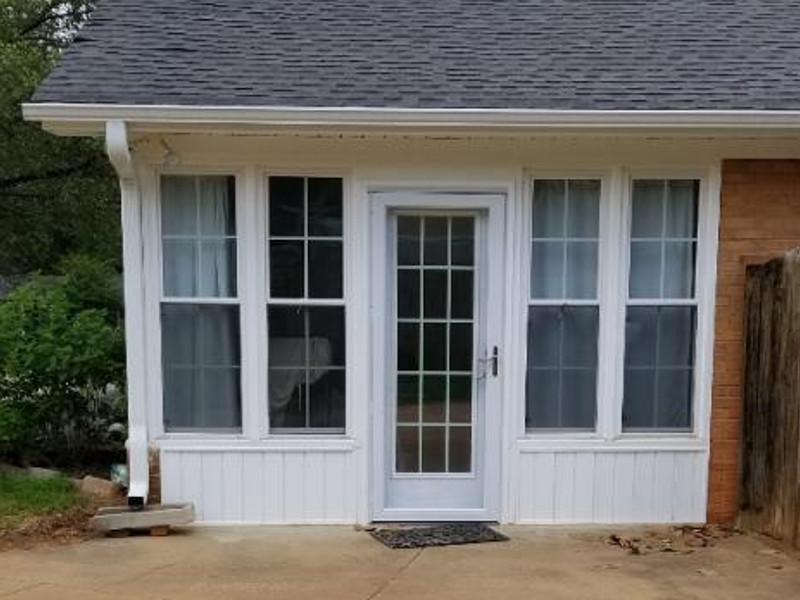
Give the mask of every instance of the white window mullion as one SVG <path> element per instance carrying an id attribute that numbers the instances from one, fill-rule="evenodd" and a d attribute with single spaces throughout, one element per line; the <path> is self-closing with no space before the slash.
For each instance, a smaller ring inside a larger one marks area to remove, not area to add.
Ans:
<path id="1" fill-rule="evenodd" d="M 266 336 L 264 312 L 261 308 L 264 295 L 263 280 L 260 267 L 260 240 L 258 203 L 258 177 L 255 168 L 249 167 L 245 172 L 241 182 L 237 181 L 237 202 L 238 262 L 238 292 L 240 300 L 241 337 L 242 421 L 242 431 L 244 436 L 250 439 L 258 439 L 262 433 L 264 415 L 260 409 L 261 389 L 261 373 L 265 370 L 266 360 L 261 339 Z"/>
<path id="2" fill-rule="evenodd" d="M 622 365 L 624 357 L 624 312 L 625 298 L 622 294 L 627 283 L 626 235 L 628 214 L 627 207 L 628 199 L 624 184 L 624 174 L 621 169 L 615 169 L 604 181 L 601 200 L 599 261 L 599 300 L 600 306 L 598 350 L 598 368 L 597 433 L 599 437 L 608 440 L 615 438 L 621 432 L 622 394 Z"/>

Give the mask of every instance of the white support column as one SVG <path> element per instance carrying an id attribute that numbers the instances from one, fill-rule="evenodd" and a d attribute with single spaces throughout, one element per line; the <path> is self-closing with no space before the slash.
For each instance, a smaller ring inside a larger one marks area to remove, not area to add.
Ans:
<path id="1" fill-rule="evenodd" d="M 127 387 L 129 430 L 127 445 L 129 461 L 129 505 L 146 505 L 149 489 L 149 469 L 146 395 L 146 348 L 144 330 L 144 300 L 143 244 L 141 195 L 129 146 L 126 124 L 120 121 L 111 121 L 106 124 L 106 146 L 108 155 L 120 178 L 123 251 Z"/>

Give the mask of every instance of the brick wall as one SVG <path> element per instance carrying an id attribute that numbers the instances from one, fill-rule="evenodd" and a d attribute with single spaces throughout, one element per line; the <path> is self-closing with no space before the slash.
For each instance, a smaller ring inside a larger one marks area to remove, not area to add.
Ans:
<path id="1" fill-rule="evenodd" d="M 730 160 L 723 163 L 718 269 L 713 398 L 711 422 L 711 446 L 708 518 L 711 522 L 730 522 L 737 517 L 740 454 L 743 358 L 743 315 L 745 271 L 747 265 L 761 263 L 795 246 L 800 246 L 800 160 Z"/>

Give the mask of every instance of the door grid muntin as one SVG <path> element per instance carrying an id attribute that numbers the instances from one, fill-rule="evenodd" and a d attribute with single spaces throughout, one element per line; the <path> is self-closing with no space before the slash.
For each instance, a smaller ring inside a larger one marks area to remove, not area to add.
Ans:
<path id="1" fill-rule="evenodd" d="M 393 466 L 396 476 L 464 476 L 474 473 L 476 416 L 475 339 L 477 315 L 477 215 L 465 213 L 401 213 L 396 216 L 394 272 L 396 356 L 395 373 Z"/>

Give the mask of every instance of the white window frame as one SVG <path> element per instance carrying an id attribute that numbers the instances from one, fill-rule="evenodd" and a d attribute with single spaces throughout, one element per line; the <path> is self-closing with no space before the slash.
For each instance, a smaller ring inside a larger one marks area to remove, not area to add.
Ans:
<path id="1" fill-rule="evenodd" d="M 516 399 L 520 408 L 515 411 L 521 421 L 514 429 L 522 432 L 520 448 L 557 447 L 563 444 L 572 447 L 612 446 L 622 448 L 655 447 L 656 443 L 668 448 L 698 448 L 707 445 L 710 431 L 711 377 L 713 366 L 714 323 L 719 215 L 720 173 L 718 164 L 707 167 L 665 168 L 634 168 L 526 170 L 522 190 L 521 214 L 523 283 L 517 316 L 520 329 L 525 331 L 520 337 L 520 356 L 515 363 L 521 397 Z M 527 375 L 527 327 L 529 306 L 553 304 L 553 299 L 539 301 L 530 299 L 533 184 L 536 179 L 599 179 L 601 183 L 600 220 L 598 259 L 598 296 L 599 302 L 597 416 L 595 431 L 525 429 L 525 379 Z M 695 304 L 697 309 L 691 431 L 652 431 L 622 432 L 626 308 L 628 304 L 632 203 L 632 184 L 634 179 L 693 179 L 699 181 Z"/>
<path id="2" fill-rule="evenodd" d="M 609 258 L 606 254 L 608 250 L 606 231 L 609 225 L 609 217 L 607 213 L 609 202 L 608 194 L 610 179 L 608 171 L 536 171 L 530 173 L 527 182 L 523 213 L 525 246 L 523 264 L 525 268 L 525 313 L 521 328 L 525 331 L 523 352 L 525 356 L 523 376 L 527 382 L 527 361 L 529 308 L 536 307 L 570 306 L 575 307 L 598 307 L 597 372 L 595 406 L 595 423 L 593 429 L 551 428 L 525 428 L 526 434 L 532 437 L 558 437 L 595 438 L 600 435 L 600 422 L 603 410 L 600 404 L 603 374 L 607 369 L 605 356 L 600 352 L 603 336 L 604 308 L 607 304 L 604 300 L 607 283 L 604 277 L 604 270 Z M 540 180 L 592 180 L 600 182 L 599 215 L 597 245 L 597 281 L 595 299 L 556 298 L 531 298 L 531 290 L 533 227 L 533 199 L 535 183 Z M 526 385 L 523 381 L 523 403 L 526 403 Z M 523 419 L 527 421 L 527 404 L 523 411 Z"/>
<path id="3" fill-rule="evenodd" d="M 248 206 L 245 170 L 241 168 L 213 167 L 201 166 L 195 167 L 187 165 L 173 168 L 154 168 L 144 182 L 151 191 L 154 202 L 144 203 L 143 212 L 144 231 L 147 238 L 144 243 L 146 314 L 151 351 L 148 356 L 148 371 L 151 375 L 148 389 L 152 399 L 148 406 L 151 412 L 148 420 L 154 437 L 164 439 L 241 440 L 247 438 L 248 398 L 251 393 L 248 383 L 248 375 L 252 368 L 252 358 L 247 351 L 248 344 L 245 323 L 245 295 L 249 286 L 244 277 L 248 261 L 248 238 L 246 231 Z M 234 305 L 239 307 L 240 345 L 240 396 L 241 426 L 239 431 L 200 430 L 192 431 L 165 431 L 163 419 L 164 399 L 161 330 L 161 308 L 162 304 L 206 305 Z M 237 289 L 235 297 L 174 297 L 165 295 L 163 278 L 162 209 L 161 183 L 164 176 L 229 176 L 235 178 L 235 185 Z"/>
<path id="4" fill-rule="evenodd" d="M 351 292 L 350 287 L 353 264 L 351 255 L 352 209 L 349 200 L 352 196 L 351 173 L 342 169 L 311 169 L 307 167 L 274 169 L 260 168 L 259 181 L 260 189 L 258 207 L 261 212 L 258 216 L 258 247 L 254 255 L 262 263 L 258 286 L 258 304 L 260 308 L 259 329 L 263 334 L 261 338 L 261 349 L 259 362 L 262 373 L 258 383 L 260 408 L 259 421 L 259 438 L 315 440 L 348 439 L 354 436 L 353 403 L 352 399 L 353 363 L 353 341 L 355 334 L 349 308 Z M 336 307 L 343 307 L 345 324 L 345 427 L 340 429 L 312 428 L 281 429 L 273 430 L 269 422 L 268 355 L 268 333 L 267 312 L 269 306 Z M 270 177 L 337 178 L 342 180 L 342 236 L 343 278 L 342 297 L 338 299 L 320 298 L 308 298 L 308 272 L 307 255 L 305 261 L 305 298 L 272 298 L 270 289 L 269 226 L 269 181 Z"/>
<path id="5" fill-rule="evenodd" d="M 709 420 L 711 397 L 711 376 L 713 357 L 714 317 L 719 215 L 719 170 L 691 168 L 677 169 L 630 169 L 625 173 L 622 197 L 624 227 L 620 237 L 622 252 L 619 267 L 623 276 L 620 283 L 621 317 L 618 327 L 617 382 L 614 437 L 626 440 L 651 439 L 708 441 L 710 427 Z M 655 430 L 649 431 L 623 431 L 622 416 L 624 387 L 625 322 L 629 305 L 638 306 L 651 305 L 655 306 L 680 305 L 696 307 L 691 419 L 691 429 L 684 431 Z M 695 293 L 693 299 L 676 300 L 672 299 L 642 300 L 629 298 L 633 181 L 648 180 L 697 180 L 699 184 L 697 220 L 697 242 L 695 272 Z"/>

